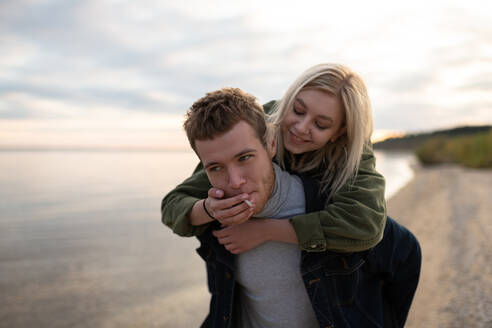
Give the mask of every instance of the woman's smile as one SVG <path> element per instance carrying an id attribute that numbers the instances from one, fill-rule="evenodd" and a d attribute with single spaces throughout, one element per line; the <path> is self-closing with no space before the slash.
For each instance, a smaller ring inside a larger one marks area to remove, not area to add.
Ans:
<path id="1" fill-rule="evenodd" d="M 303 144 L 307 142 L 309 142 L 309 140 L 307 140 L 298 136 L 296 133 L 291 130 L 288 130 L 289 134 L 293 143 Z"/>

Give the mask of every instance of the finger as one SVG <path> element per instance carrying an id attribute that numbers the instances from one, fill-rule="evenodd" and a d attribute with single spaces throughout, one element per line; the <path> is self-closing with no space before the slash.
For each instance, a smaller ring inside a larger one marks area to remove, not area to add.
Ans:
<path id="1" fill-rule="evenodd" d="M 250 208 L 234 216 L 224 219 L 218 219 L 221 223 L 229 226 L 236 225 L 240 224 L 246 221 L 252 217 L 254 210 Z"/>
<path id="2" fill-rule="evenodd" d="M 224 199 L 211 198 L 210 204 L 212 209 L 215 211 L 218 211 L 228 209 L 243 202 L 246 198 L 247 200 L 249 196 L 248 194 L 240 194 L 233 197 L 228 198 Z"/>
<path id="3" fill-rule="evenodd" d="M 226 245 L 230 244 L 230 240 L 227 238 L 218 238 L 218 240 L 219 244 Z"/>
<path id="4" fill-rule="evenodd" d="M 222 238 L 226 236 L 227 234 L 228 236 L 228 231 L 227 227 L 219 230 L 213 230 L 212 233 L 215 237 L 220 238 Z"/>
<path id="5" fill-rule="evenodd" d="M 220 221 L 220 219 L 224 219 L 231 218 L 241 213 L 250 209 L 250 208 L 246 203 L 242 202 L 238 204 L 237 205 L 230 208 L 224 209 L 217 211 L 216 212 L 217 217 Z"/>
<path id="6" fill-rule="evenodd" d="M 231 247 L 230 251 L 229 249 L 230 253 L 237 255 L 238 254 L 240 254 L 244 252 L 239 248 L 235 247 Z"/>
<path id="7" fill-rule="evenodd" d="M 223 246 L 227 249 L 225 250 L 227 250 L 232 253 L 235 254 L 234 252 L 236 251 L 236 247 L 232 244 L 228 244 Z"/>
<path id="8" fill-rule="evenodd" d="M 223 245 L 230 244 L 233 242 L 230 235 L 224 235 L 226 236 L 217 237 L 217 241 L 221 244 Z"/>
<path id="9" fill-rule="evenodd" d="M 223 190 L 217 188 L 211 187 L 208 192 L 208 196 L 214 198 L 221 198 L 225 195 L 224 194 Z"/>
<path id="10" fill-rule="evenodd" d="M 224 244 L 228 242 L 229 241 L 229 237 L 225 235 L 219 236 L 220 235 L 215 235 L 219 243 Z"/>

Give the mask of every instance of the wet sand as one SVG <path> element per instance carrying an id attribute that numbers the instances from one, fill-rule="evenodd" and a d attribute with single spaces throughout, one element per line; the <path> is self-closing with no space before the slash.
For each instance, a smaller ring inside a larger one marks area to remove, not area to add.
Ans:
<path id="1" fill-rule="evenodd" d="M 432 168 L 415 168 L 415 178 L 388 201 L 388 214 L 409 228 L 418 238 L 422 248 L 423 258 L 421 278 L 406 327 L 492 327 L 492 170 L 475 170 L 462 168 L 455 166 L 441 166 Z"/>

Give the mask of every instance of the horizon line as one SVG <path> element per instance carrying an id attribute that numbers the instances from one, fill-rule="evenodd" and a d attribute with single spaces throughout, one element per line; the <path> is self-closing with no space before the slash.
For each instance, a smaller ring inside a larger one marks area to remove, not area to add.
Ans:
<path id="1" fill-rule="evenodd" d="M 80 146 L 36 145 L 0 145 L 0 152 L 17 151 L 21 152 L 22 151 L 78 151 L 82 152 L 86 151 L 97 152 L 167 152 L 171 151 L 182 152 L 194 152 L 190 147 L 178 146 L 164 146 L 160 147 L 150 146 Z"/>

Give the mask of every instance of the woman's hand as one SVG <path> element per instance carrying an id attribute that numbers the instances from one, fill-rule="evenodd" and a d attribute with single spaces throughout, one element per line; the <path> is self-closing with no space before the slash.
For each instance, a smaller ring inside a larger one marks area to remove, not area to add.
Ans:
<path id="1" fill-rule="evenodd" d="M 273 241 L 298 244 L 298 239 L 294 229 L 289 220 L 285 219 L 254 218 L 243 223 L 226 227 L 220 230 L 212 231 L 213 235 L 217 238 L 219 243 L 223 245 L 227 250 L 233 254 L 239 254 L 250 250 L 257 247 L 267 241 Z"/>
<path id="2" fill-rule="evenodd" d="M 223 245 L 227 250 L 233 254 L 240 254 L 256 247 L 270 239 L 266 229 L 264 229 L 268 219 L 255 219 L 249 220 L 241 224 L 232 225 L 212 232 L 215 237 L 217 237 L 219 243 Z"/>
<path id="3" fill-rule="evenodd" d="M 224 226 L 238 225 L 248 220 L 254 214 L 254 202 L 251 207 L 243 201 L 246 200 L 250 201 L 248 194 L 240 194 L 230 198 L 222 199 L 224 193 L 221 189 L 211 188 L 208 193 L 208 197 L 204 200 L 206 209 L 210 214 L 212 216 Z"/>

